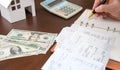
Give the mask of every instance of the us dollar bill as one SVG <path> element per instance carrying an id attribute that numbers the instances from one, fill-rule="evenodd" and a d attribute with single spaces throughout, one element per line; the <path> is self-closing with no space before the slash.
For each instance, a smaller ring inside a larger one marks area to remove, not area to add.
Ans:
<path id="1" fill-rule="evenodd" d="M 40 52 L 46 53 L 47 51 L 51 46 L 54 42 L 57 35 L 56 33 L 51 33 L 43 32 L 33 31 L 25 30 L 13 29 L 8 33 L 7 37 L 7 41 L 18 44 L 27 46 L 38 49 Z"/>
<path id="2" fill-rule="evenodd" d="M 4 40 L 6 37 L 6 35 L 0 35 L 0 40 Z"/>
<path id="3" fill-rule="evenodd" d="M 16 44 L 7 42 L 0 40 L 0 61 L 4 60 L 9 59 L 20 57 L 31 56 L 32 55 L 36 55 L 37 50 L 29 47 Z"/>
<path id="4" fill-rule="evenodd" d="M 18 40 L 12 39 L 8 39 L 5 41 L 12 43 L 19 44 L 25 46 L 27 46 L 33 48 L 37 50 L 37 53 L 35 54 L 41 54 L 41 53 L 45 54 L 50 46 L 49 44 L 43 43 L 39 43 L 27 41 Z"/>

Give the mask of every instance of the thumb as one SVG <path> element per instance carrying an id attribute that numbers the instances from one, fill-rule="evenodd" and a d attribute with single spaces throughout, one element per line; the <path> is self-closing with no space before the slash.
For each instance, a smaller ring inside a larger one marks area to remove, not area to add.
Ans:
<path id="1" fill-rule="evenodd" d="M 110 6 L 108 5 L 101 5 L 99 6 L 96 8 L 95 7 L 95 11 L 99 13 L 104 12 L 110 12 L 109 8 L 110 10 Z"/>

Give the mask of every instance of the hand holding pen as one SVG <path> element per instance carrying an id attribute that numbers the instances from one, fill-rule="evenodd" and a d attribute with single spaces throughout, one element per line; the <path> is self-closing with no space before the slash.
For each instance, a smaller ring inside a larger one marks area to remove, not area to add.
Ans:
<path id="1" fill-rule="evenodd" d="M 93 6 L 93 12 L 91 13 L 101 16 L 105 17 L 104 16 L 104 15 L 108 17 L 110 17 L 120 20 L 120 0 L 109 0 L 109 3 L 108 0 L 95 0 L 95 2 Z M 89 16 L 89 18 L 91 17 L 93 16 Z M 106 5 L 106 3 L 107 3 L 107 4 Z"/>

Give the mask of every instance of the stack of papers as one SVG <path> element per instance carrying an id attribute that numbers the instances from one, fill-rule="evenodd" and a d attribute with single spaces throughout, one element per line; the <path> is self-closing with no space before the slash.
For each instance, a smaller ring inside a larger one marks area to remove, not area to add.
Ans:
<path id="1" fill-rule="evenodd" d="M 70 27 L 67 27 L 63 28 L 59 35 L 58 35 L 56 39 L 57 45 L 56 49 L 55 47 L 55 51 L 52 55 L 44 65 L 42 68 L 42 70 L 105 70 L 106 65 L 109 60 L 109 52 L 114 42 L 115 38 L 109 35 L 96 32 L 95 32 L 88 28 L 83 27 L 77 28 Z"/>

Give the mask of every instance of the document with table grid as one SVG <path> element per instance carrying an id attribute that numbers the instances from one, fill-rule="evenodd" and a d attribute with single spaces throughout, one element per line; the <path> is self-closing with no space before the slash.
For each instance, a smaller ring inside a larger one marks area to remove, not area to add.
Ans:
<path id="1" fill-rule="evenodd" d="M 103 34 L 96 32 L 93 31 L 89 29 L 87 29 L 83 27 L 76 29 L 78 28 L 65 27 L 60 33 L 57 37 L 56 39 L 57 45 L 55 49 L 55 51 L 52 55 L 44 65 L 42 68 L 42 70 L 49 70 L 47 69 L 52 70 L 105 70 L 106 65 L 109 60 L 110 55 L 109 53 L 113 43 L 114 43 L 115 38 L 109 35 Z"/>

